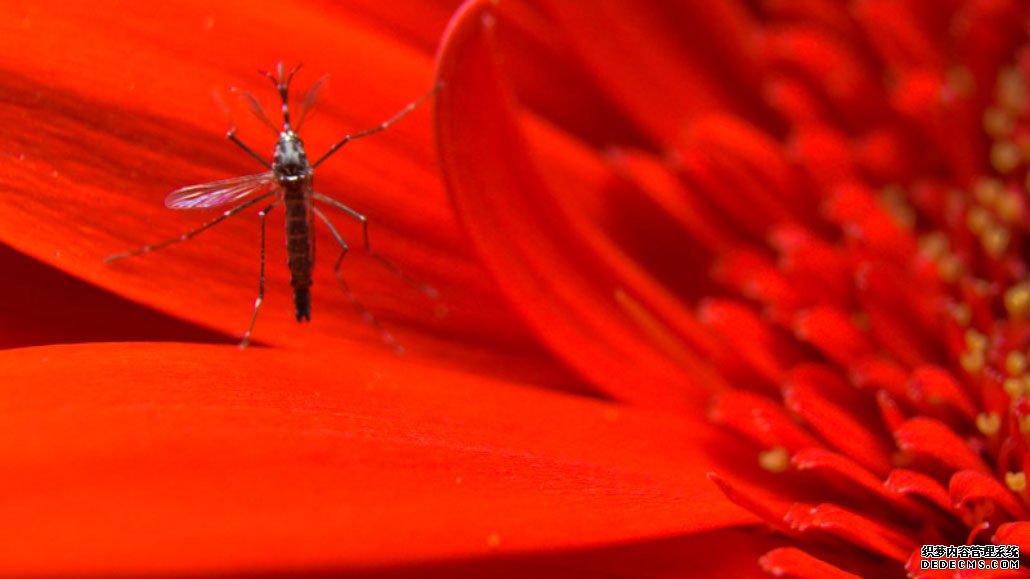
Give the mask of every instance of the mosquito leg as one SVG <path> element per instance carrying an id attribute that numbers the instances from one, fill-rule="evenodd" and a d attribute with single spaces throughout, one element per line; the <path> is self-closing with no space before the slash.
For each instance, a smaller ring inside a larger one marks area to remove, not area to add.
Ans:
<path id="1" fill-rule="evenodd" d="M 320 158 L 316 162 L 312 164 L 312 169 L 316 168 L 339 149 L 351 141 L 371 135 L 385 130 L 398 121 L 413 111 L 431 97 L 443 87 L 443 81 L 438 81 L 431 90 L 417 100 L 411 102 L 399 112 L 389 119 L 377 126 L 351 135 L 346 135 L 342 140 L 335 144 Z"/>
<path id="2" fill-rule="evenodd" d="M 271 191 L 225 211 L 218 217 L 202 225 L 175 238 L 169 239 L 155 244 L 149 245 L 130 251 L 108 256 L 104 261 L 108 263 L 129 257 L 146 253 L 164 248 L 171 245 L 185 241 L 206 230 L 216 225 L 226 219 L 276 194 L 278 191 Z"/>
<path id="3" fill-rule="evenodd" d="M 226 134 L 226 137 L 235 144 L 240 147 L 254 158 L 266 168 L 272 168 L 272 164 L 264 159 L 263 157 L 252 149 L 236 136 L 236 128 L 232 127 Z"/>
<path id="4" fill-rule="evenodd" d="M 266 234 L 266 216 L 274 207 L 282 203 L 282 200 L 277 200 L 259 212 L 261 228 L 260 245 L 260 269 L 258 294 L 255 300 L 252 316 L 248 327 L 240 344 L 240 348 L 243 349 L 249 345 L 251 336 L 255 325 L 259 309 L 263 301 L 265 286 L 265 264 L 266 250 L 265 246 Z"/>
<path id="5" fill-rule="evenodd" d="M 312 207 L 313 212 L 324 222 L 341 248 L 341 252 L 334 265 L 334 274 L 348 300 L 357 311 L 364 321 L 378 330 L 384 342 L 392 348 L 396 353 L 400 354 L 404 352 L 404 348 L 398 343 L 392 335 L 378 320 L 356 297 L 342 276 L 341 265 L 349 250 L 348 245 L 329 220 L 317 207 Z"/>
<path id="6" fill-rule="evenodd" d="M 313 197 L 318 200 L 327 203 L 360 221 L 362 228 L 364 250 L 369 255 L 374 258 L 394 275 L 432 299 L 439 297 L 439 292 L 434 288 L 406 274 L 397 266 L 374 250 L 370 244 L 368 229 L 368 222 L 367 217 L 336 200 L 314 191 Z"/>

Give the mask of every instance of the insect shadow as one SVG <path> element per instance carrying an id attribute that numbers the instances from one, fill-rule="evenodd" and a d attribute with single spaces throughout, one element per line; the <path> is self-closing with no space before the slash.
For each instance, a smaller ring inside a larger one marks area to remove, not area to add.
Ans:
<path id="1" fill-rule="evenodd" d="M 259 287 L 250 322 L 240 344 L 243 349 L 249 344 L 264 296 L 265 286 L 265 225 L 268 214 L 276 207 L 284 207 L 287 257 L 291 278 L 295 315 L 298 322 L 310 321 L 312 275 L 315 247 L 314 222 L 316 218 L 326 225 L 341 249 L 334 266 L 334 274 L 347 298 L 365 321 L 377 329 L 386 343 L 400 353 L 403 349 L 390 333 L 354 295 L 341 273 L 341 265 L 350 248 L 329 219 L 315 203 L 321 203 L 340 211 L 361 223 L 363 250 L 402 280 L 431 298 L 439 297 L 435 289 L 411 277 L 373 249 L 370 243 L 367 216 L 313 189 L 314 170 L 347 143 L 385 130 L 410 113 L 440 90 L 444 84 L 440 81 L 427 93 L 378 126 L 345 136 L 313 163 L 309 161 L 298 133 L 308 112 L 325 82 L 326 76 L 315 82 L 306 93 L 294 125 L 291 117 L 288 99 L 291 82 L 301 65 L 285 73 L 283 63 L 278 63 L 277 74 L 259 71 L 271 80 L 281 100 L 282 126 L 276 128 L 255 96 L 246 91 L 235 89 L 248 103 L 255 116 L 278 135 L 272 162 L 267 160 L 237 137 L 234 124 L 225 136 L 269 170 L 261 173 L 184 187 L 171 192 L 165 200 L 165 206 L 174 209 L 205 209 L 237 204 L 210 221 L 177 237 L 107 257 L 105 263 L 161 249 L 187 240 L 252 206 L 270 201 L 258 214 L 261 225 L 261 249 Z"/>

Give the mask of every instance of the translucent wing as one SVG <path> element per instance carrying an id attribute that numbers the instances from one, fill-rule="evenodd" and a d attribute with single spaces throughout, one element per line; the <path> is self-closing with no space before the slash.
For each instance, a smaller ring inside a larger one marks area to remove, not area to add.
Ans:
<path id="1" fill-rule="evenodd" d="M 266 173 L 251 175 L 190 186 L 178 189 L 170 193 L 165 200 L 165 206 L 174 209 L 191 209 L 216 207 L 238 201 L 256 192 L 266 190 L 276 184 L 272 171 Z"/>

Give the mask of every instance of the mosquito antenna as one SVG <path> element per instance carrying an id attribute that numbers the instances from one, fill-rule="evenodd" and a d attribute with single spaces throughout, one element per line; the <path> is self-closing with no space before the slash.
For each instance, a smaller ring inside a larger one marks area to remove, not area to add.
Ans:
<path id="1" fill-rule="evenodd" d="M 234 86 L 231 90 L 245 99 L 248 103 L 252 113 L 276 134 L 280 131 L 270 119 L 261 104 L 255 96 L 247 91 Z"/>
<path id="2" fill-rule="evenodd" d="M 290 119 L 288 103 L 288 93 L 290 85 L 294 76 L 300 69 L 302 65 L 298 64 L 291 69 L 288 75 L 285 72 L 284 64 L 280 61 L 277 65 L 277 75 L 266 71 L 260 70 L 259 72 L 269 78 L 280 95 L 282 106 L 282 114 L 285 126 L 289 128 L 291 124 Z"/>
<path id="3" fill-rule="evenodd" d="M 309 111 L 316 100 L 319 93 L 328 79 L 328 75 L 322 77 L 311 86 L 307 92 L 303 101 L 298 118 L 296 129 L 299 132 L 302 125 Z"/>

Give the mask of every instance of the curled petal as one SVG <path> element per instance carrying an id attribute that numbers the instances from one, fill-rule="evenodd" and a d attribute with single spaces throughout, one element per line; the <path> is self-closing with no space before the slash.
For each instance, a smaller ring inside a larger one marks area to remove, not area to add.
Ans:
<path id="1" fill-rule="evenodd" d="M 451 23 L 439 59 L 438 75 L 448 86 L 436 96 L 436 134 L 441 164 L 456 207 L 485 263 L 522 315 L 548 345 L 582 374 L 614 396 L 644 404 L 669 408 L 684 407 L 690 397 L 698 395 L 695 381 L 672 355 L 654 348 L 652 316 L 640 317 L 641 309 L 624 305 L 635 301 L 647 306 L 662 299 L 631 291 L 643 286 L 623 276 L 630 275 L 616 264 L 625 262 L 617 249 L 601 239 L 595 225 L 573 208 L 560 202 L 563 196 L 553 189 L 532 158 L 525 135 L 517 120 L 516 105 L 497 58 L 495 27 L 505 26 L 504 12 L 498 13 L 493 2 L 481 1 L 467 3 Z M 628 294 L 632 302 L 617 299 Z"/>

